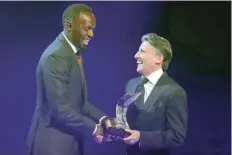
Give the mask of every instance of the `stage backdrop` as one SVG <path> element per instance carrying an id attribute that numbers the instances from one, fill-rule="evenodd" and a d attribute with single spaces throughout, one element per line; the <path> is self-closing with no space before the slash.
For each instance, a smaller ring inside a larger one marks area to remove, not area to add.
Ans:
<path id="1" fill-rule="evenodd" d="M 230 150 L 230 55 L 230 19 L 230 2 L 223 4 L 216 3 L 186 3 L 148 2 L 84 2 L 92 7 L 97 20 L 97 26 L 94 37 L 84 55 L 84 62 L 87 81 L 89 101 L 110 115 L 115 116 L 115 103 L 124 93 L 124 86 L 129 79 L 140 75 L 136 71 L 136 61 L 133 56 L 139 48 L 141 36 L 149 32 L 155 32 L 169 39 L 173 46 L 174 57 L 168 72 L 170 76 L 183 86 L 188 94 L 189 116 L 189 129 L 186 144 L 173 152 L 188 155 L 210 155 L 214 154 L 223 155 L 229 154 Z M 0 155 L 25 155 L 26 150 L 25 141 L 36 101 L 36 93 L 35 72 L 38 61 L 43 51 L 57 36 L 62 30 L 61 17 L 64 9 L 73 2 L 0 2 L 0 19 L 1 27 L 0 32 L 1 36 L 0 51 L 0 69 L 1 73 L 0 88 Z M 85 155 L 125 155 L 125 145 L 120 141 L 101 145 L 95 144 L 92 139 L 86 139 L 85 146 Z"/>

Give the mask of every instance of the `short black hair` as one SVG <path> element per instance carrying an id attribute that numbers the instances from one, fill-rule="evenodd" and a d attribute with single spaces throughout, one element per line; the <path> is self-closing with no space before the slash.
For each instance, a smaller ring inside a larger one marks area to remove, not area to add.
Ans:
<path id="1" fill-rule="evenodd" d="M 62 23 L 64 27 L 66 23 L 68 21 L 69 21 L 75 17 L 80 15 L 81 12 L 88 12 L 92 13 L 92 8 L 84 4 L 74 4 L 70 5 L 68 8 L 67 7 L 63 13 L 62 18 Z"/>

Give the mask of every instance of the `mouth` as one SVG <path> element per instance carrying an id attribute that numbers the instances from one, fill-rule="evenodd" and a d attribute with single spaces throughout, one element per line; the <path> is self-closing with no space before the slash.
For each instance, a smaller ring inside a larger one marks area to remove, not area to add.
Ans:
<path id="1" fill-rule="evenodd" d="M 137 64 L 143 64 L 143 62 L 141 60 L 137 60 Z"/>
<path id="2" fill-rule="evenodd" d="M 137 66 L 139 67 L 144 64 L 143 63 L 141 60 L 137 60 Z"/>
<path id="3" fill-rule="evenodd" d="M 87 38 L 83 40 L 84 44 L 87 45 L 88 45 L 90 40 L 92 39 L 89 38 Z"/>

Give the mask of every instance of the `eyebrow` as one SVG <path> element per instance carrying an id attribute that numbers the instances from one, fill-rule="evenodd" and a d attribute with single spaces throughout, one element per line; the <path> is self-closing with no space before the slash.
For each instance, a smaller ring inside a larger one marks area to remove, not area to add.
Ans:
<path id="1" fill-rule="evenodd" d="M 86 26 L 86 28 L 94 30 L 96 29 L 96 25 L 95 27 L 93 26 Z"/>
<path id="2" fill-rule="evenodd" d="M 139 49 L 139 51 L 144 52 L 146 52 L 142 49 Z"/>

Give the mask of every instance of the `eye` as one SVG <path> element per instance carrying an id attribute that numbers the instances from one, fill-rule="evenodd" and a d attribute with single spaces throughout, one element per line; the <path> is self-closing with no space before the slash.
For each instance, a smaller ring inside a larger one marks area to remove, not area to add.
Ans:
<path id="1" fill-rule="evenodd" d="M 144 55 L 145 51 L 141 49 L 139 50 L 142 55 L 143 53 Z"/>
<path id="2" fill-rule="evenodd" d="M 95 31 L 95 27 L 90 27 L 89 29 L 93 31 Z"/>
<path id="3" fill-rule="evenodd" d="M 85 30 L 88 31 L 94 31 L 96 29 L 90 26 L 87 27 L 85 27 Z"/>

